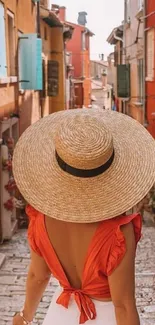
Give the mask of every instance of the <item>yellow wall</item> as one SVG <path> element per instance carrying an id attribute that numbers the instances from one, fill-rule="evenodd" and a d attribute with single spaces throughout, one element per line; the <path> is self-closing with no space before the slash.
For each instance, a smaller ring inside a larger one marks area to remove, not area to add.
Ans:
<path id="1" fill-rule="evenodd" d="M 42 19 L 41 22 L 41 36 L 43 40 L 43 53 L 45 61 L 46 81 L 46 92 L 48 88 L 47 77 L 47 70 L 48 60 L 53 60 L 58 61 L 59 65 L 59 91 L 58 96 L 54 97 L 48 97 L 48 96 L 44 99 L 43 100 L 43 105 L 44 115 L 65 109 L 65 67 L 64 50 L 63 33 L 63 29 L 60 27 L 52 27 L 52 28 L 46 24 Z M 45 31 L 45 28 L 46 30 L 47 39 L 46 41 L 44 35 Z"/>

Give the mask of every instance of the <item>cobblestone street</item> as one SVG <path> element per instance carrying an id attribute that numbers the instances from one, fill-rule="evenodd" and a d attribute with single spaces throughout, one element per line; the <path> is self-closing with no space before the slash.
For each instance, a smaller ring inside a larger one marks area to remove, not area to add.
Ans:
<path id="1" fill-rule="evenodd" d="M 25 291 L 25 284 L 29 261 L 29 251 L 26 240 L 26 232 L 22 230 L 17 233 L 13 238 L 11 242 L 7 242 L 0 247 L 0 252 L 6 255 L 6 259 L 1 268 L 0 273 L 0 325 L 12 325 L 12 317 L 16 311 L 17 311 L 23 306 Z M 136 265 L 136 281 L 137 289 L 136 287 L 137 303 L 141 318 L 141 325 L 155 325 L 155 228 L 150 227 L 148 228 L 144 227 L 143 232 L 143 237 L 139 246 L 138 251 Z M 58 283 L 52 278 L 41 302 L 36 317 L 39 325 L 41 325 L 55 289 Z"/>

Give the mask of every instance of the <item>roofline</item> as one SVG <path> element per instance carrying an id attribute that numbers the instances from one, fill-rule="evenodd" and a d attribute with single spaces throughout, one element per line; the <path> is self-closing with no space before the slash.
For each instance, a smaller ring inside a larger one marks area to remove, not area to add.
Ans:
<path id="1" fill-rule="evenodd" d="M 51 27 L 63 27 L 63 24 L 58 17 L 54 12 L 48 9 L 41 5 L 40 6 L 40 18 L 44 20 L 43 21 Z"/>
<path id="2" fill-rule="evenodd" d="M 86 31 L 90 36 L 94 36 L 95 34 L 92 32 L 85 26 L 78 24 L 66 21 L 64 23 L 68 25 L 68 26 L 72 26 L 74 28 L 78 26 L 79 27 L 83 29 L 83 31 Z"/>
<path id="3" fill-rule="evenodd" d="M 108 67 L 108 62 L 107 61 L 104 63 L 103 63 L 100 61 L 94 60 L 90 60 L 90 62 L 93 62 L 103 66 Z"/>
<path id="4" fill-rule="evenodd" d="M 115 43 L 114 40 L 116 41 L 118 41 L 114 39 L 114 34 L 118 32 L 116 31 L 120 31 L 121 33 L 120 27 L 121 29 L 122 25 L 119 26 L 114 28 L 110 34 L 107 39 L 107 42 L 111 44 L 112 45 L 116 44 Z M 123 36 L 123 32 L 122 30 L 122 34 Z"/>

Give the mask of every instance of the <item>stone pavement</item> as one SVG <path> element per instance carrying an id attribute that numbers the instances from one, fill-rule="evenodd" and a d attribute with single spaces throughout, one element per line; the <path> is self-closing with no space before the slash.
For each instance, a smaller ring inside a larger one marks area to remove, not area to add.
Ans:
<path id="1" fill-rule="evenodd" d="M 0 246 L 0 252 L 6 255 L 6 259 L 0 270 L 0 325 L 12 325 L 12 318 L 15 312 L 19 310 L 22 306 L 24 301 L 26 276 L 30 257 L 26 239 L 26 233 L 24 230 L 20 230 L 13 238 L 10 242 L 7 242 Z M 136 286 L 137 303 L 141 318 L 141 325 L 155 325 L 155 228 L 149 227 L 148 228 L 144 227 L 143 232 L 143 237 L 139 246 L 138 249 L 136 264 Z M 54 291 L 57 286 L 57 282 L 52 278 L 50 283 L 39 306 L 36 318 L 38 320 L 38 324 L 41 325 L 52 297 Z"/>

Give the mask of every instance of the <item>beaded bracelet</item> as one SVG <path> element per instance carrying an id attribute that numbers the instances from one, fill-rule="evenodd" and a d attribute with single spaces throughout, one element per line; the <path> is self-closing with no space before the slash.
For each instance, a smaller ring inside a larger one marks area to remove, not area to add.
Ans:
<path id="1" fill-rule="evenodd" d="M 23 324 L 26 325 L 32 325 L 32 322 L 34 321 L 27 321 L 24 316 L 23 310 L 21 310 L 19 314 L 20 316 L 23 320 Z"/>

